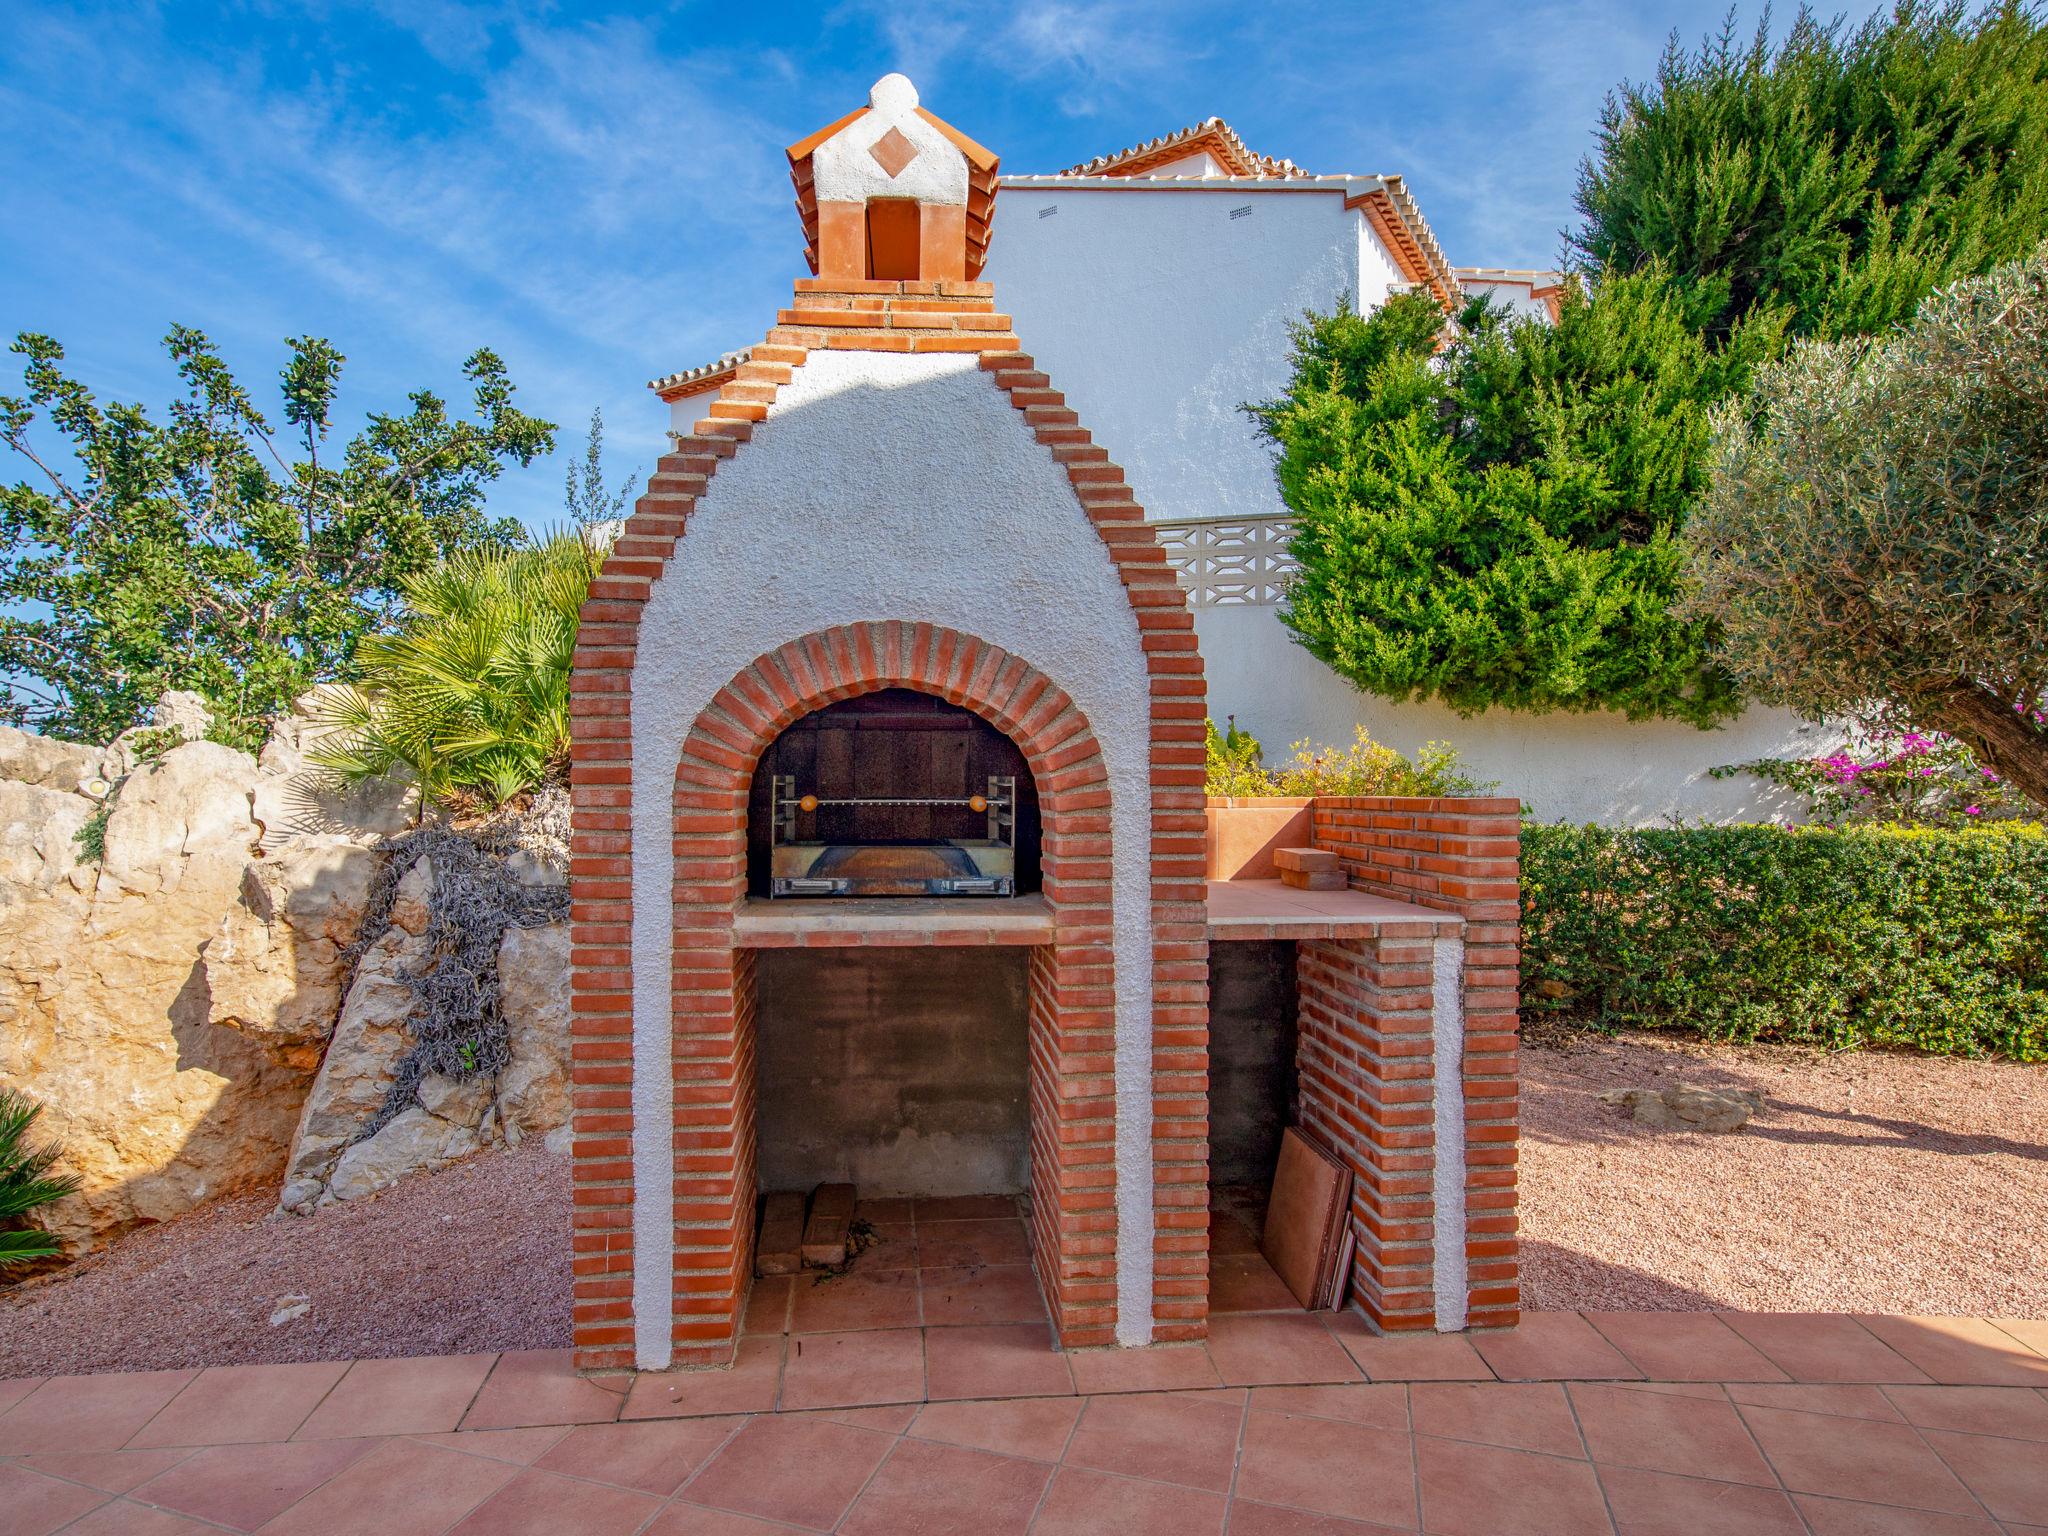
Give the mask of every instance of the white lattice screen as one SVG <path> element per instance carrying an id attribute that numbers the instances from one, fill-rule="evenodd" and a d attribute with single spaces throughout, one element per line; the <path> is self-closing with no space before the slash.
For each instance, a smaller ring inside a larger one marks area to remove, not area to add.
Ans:
<path id="1" fill-rule="evenodd" d="M 1155 522 L 1151 524 L 1193 607 L 1241 605 L 1274 606 L 1283 600 L 1287 581 L 1297 567 L 1287 551 L 1293 528 L 1287 520 L 1217 518 Z"/>

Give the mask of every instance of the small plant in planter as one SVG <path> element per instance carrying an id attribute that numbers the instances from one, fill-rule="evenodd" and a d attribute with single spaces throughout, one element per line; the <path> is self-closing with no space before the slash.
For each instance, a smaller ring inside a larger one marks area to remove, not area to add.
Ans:
<path id="1" fill-rule="evenodd" d="M 1425 743 L 1412 759 L 1372 738 L 1360 724 L 1349 747 L 1313 746 L 1306 740 L 1294 743 L 1291 758 L 1277 767 L 1265 766 L 1261 742 L 1236 726 L 1233 716 L 1221 732 L 1212 720 L 1207 723 L 1207 793 L 1214 796 L 1291 797 L 1334 795 L 1454 796 L 1481 793 L 1493 787 L 1466 774 L 1454 749 L 1441 741 Z"/>
<path id="2" fill-rule="evenodd" d="M 43 1107 L 15 1090 L 0 1088 L 0 1269 L 59 1255 L 62 1247 L 49 1232 L 19 1224 L 27 1214 L 77 1191 L 81 1182 L 77 1175 L 50 1173 L 63 1149 L 54 1143 L 31 1147 L 28 1136 Z"/>

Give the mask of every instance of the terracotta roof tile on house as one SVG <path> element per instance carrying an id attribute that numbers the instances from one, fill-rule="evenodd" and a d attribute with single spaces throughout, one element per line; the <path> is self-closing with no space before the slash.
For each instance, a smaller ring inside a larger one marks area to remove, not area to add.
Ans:
<path id="1" fill-rule="evenodd" d="M 1400 175 L 1382 175 L 1371 179 L 1380 184 L 1347 200 L 1346 207 L 1362 207 L 1375 232 L 1393 254 L 1407 281 L 1428 290 L 1448 312 L 1458 309 L 1464 294 L 1455 273 Z"/>
<path id="2" fill-rule="evenodd" d="M 1077 165 L 1058 174 L 1065 176 L 1138 176 L 1157 166 L 1202 151 L 1208 151 L 1228 175 L 1265 178 L 1298 178 L 1312 175 L 1290 160 L 1263 155 L 1251 150 L 1229 125 L 1216 116 L 1180 130 Z"/>
<path id="3" fill-rule="evenodd" d="M 701 365 L 649 381 L 648 387 L 666 401 L 696 393 L 724 384 L 751 355 L 751 348 L 743 348 Z"/>

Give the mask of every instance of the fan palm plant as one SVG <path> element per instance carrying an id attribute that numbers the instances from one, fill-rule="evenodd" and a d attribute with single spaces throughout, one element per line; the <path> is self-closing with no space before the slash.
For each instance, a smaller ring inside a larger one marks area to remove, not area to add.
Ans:
<path id="1" fill-rule="evenodd" d="M 333 691 L 321 720 L 333 730 L 313 756 L 348 781 L 380 775 L 401 764 L 412 770 L 427 797 L 445 802 L 478 796 L 494 806 L 560 775 L 566 765 L 569 743 L 568 690 L 580 608 L 607 552 L 603 540 L 586 533 L 564 532 L 512 551 L 480 551 L 458 555 L 402 584 L 404 608 L 397 632 L 365 640 L 358 649 L 359 682 Z"/>
<path id="2" fill-rule="evenodd" d="M 0 1268 L 61 1254 L 61 1244 L 46 1230 L 16 1225 L 19 1219 L 78 1190 L 81 1180 L 73 1174 L 50 1174 L 62 1151 L 55 1143 L 32 1148 L 27 1141 L 28 1134 L 43 1107 L 13 1089 L 0 1088 Z"/>

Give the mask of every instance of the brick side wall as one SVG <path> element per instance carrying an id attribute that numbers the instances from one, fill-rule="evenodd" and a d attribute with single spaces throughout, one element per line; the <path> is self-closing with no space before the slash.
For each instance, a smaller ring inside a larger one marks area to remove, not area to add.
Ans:
<path id="1" fill-rule="evenodd" d="M 579 1364 L 593 1370 L 633 1364 L 631 836 L 632 671 L 642 610 L 720 464 L 748 443 L 778 393 L 814 350 L 973 353 L 1065 475 L 1115 567 L 1136 619 L 1150 677 L 1154 1088 L 1155 1310 L 1166 1336 L 1199 1335 L 1206 1321 L 1206 1101 L 1196 1087 L 1206 1072 L 1202 664 L 1185 599 L 1128 485 L 1019 344 L 986 283 L 802 280 L 793 302 L 695 426 L 658 465 L 584 606 L 571 689 L 573 1068 L 575 1088 L 575 1334 Z M 765 741 L 729 728 L 746 711 L 778 717 L 788 703 L 742 677 L 694 733 L 676 798 L 677 890 L 696 893 L 677 919 L 675 986 L 678 1221 L 676 1344 L 687 1351 L 729 1349 L 749 1258 L 733 1221 L 753 1196 L 751 986 L 731 942 L 731 911 L 741 896 L 746 776 Z M 1055 1287 L 1079 1342 L 1114 1324 L 1114 1146 L 1104 1147 L 1106 1193 L 1084 1195 L 1079 1187 L 1090 1092 L 1048 1092 L 1076 1128 L 1056 1132 L 1062 1173 Z M 1046 983 L 1064 1025 L 1046 1059 L 1113 1073 L 1113 1062 L 1083 1026 L 1112 1009 L 1109 919 L 1081 922 L 1079 900 Z M 923 673 L 868 680 L 847 636 L 789 653 L 788 677 L 801 712 L 872 685 L 934 686 Z M 993 691 L 1002 662 L 981 652 L 957 675 L 951 654 L 923 658 L 963 700 Z M 1076 862 L 1068 882 L 1107 881 L 1105 860 Z M 1108 799 L 1075 811 L 1106 838 Z M 1107 1222 L 1107 1271 L 1083 1255 Z M 1067 773 L 1077 760 L 1052 758 L 1049 773 Z"/>
<path id="2" fill-rule="evenodd" d="M 1388 1330 L 1425 1329 L 1435 1326 L 1433 1247 L 1433 1066 L 1431 968 L 1432 939 L 1301 940 L 1297 957 L 1300 1109 L 1303 1128 L 1352 1167 L 1351 1215 L 1358 1244 L 1351 1272 L 1352 1298 L 1375 1324 Z"/>
<path id="3" fill-rule="evenodd" d="M 1510 1326 L 1518 1320 L 1520 1303 L 1516 1203 L 1518 1114 L 1517 1045 L 1519 974 L 1519 802 L 1511 798 L 1319 797 L 1314 806 L 1315 845 L 1337 852 L 1354 886 L 1457 914 L 1466 919 L 1463 991 L 1465 1142 L 1469 1324 L 1474 1327 Z"/>

